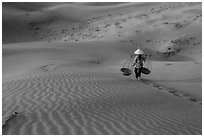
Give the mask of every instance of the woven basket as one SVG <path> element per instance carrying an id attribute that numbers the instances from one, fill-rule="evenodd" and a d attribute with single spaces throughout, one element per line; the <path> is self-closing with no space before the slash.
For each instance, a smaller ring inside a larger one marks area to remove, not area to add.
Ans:
<path id="1" fill-rule="evenodd" d="M 144 67 L 143 66 L 141 71 L 142 73 L 147 75 L 151 73 L 152 72 L 148 69 Z"/>
<path id="2" fill-rule="evenodd" d="M 121 70 L 123 73 L 123 75 L 128 76 L 132 74 L 132 70 L 128 68 L 121 68 Z"/>

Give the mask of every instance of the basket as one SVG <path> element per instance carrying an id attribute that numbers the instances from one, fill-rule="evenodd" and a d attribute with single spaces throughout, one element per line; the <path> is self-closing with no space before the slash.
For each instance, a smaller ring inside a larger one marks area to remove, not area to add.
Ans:
<path id="1" fill-rule="evenodd" d="M 144 67 L 143 66 L 141 71 L 142 73 L 147 75 L 151 73 L 152 72 L 148 69 Z"/>
<path id="2" fill-rule="evenodd" d="M 128 68 L 121 68 L 121 70 L 123 73 L 123 75 L 128 76 L 132 74 L 132 70 Z"/>

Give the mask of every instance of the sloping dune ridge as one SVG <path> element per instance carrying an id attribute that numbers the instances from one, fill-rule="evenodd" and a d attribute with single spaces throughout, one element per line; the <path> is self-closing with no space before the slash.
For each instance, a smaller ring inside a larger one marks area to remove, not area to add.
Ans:
<path id="1" fill-rule="evenodd" d="M 202 3 L 89 3 L 4 3 L 2 9 L 2 75 L 2 135 L 147 135 L 202 135 Z M 151 55 L 145 65 L 152 71 L 149 75 L 142 75 L 142 80 L 136 80 L 134 74 L 127 76 L 122 75 L 120 69 L 134 51 L 140 47 L 146 54 Z"/>

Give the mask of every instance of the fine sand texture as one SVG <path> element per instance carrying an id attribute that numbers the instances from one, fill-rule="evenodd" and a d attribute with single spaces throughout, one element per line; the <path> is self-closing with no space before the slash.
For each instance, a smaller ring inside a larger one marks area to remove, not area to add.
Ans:
<path id="1" fill-rule="evenodd" d="M 3 3 L 2 18 L 3 35 L 2 56 L 2 135 L 8 135 L 202 135 L 202 3 L 96 3 L 85 2 L 83 3 Z M 152 72 L 148 75 L 142 75 L 142 80 L 136 80 L 134 74 L 125 77 L 120 70 L 129 57 L 140 47 L 146 54 L 151 55 L 145 64 Z"/>

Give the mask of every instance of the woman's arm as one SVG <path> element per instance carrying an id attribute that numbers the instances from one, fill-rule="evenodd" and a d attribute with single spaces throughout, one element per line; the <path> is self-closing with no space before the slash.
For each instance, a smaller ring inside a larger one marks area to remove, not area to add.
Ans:
<path id="1" fill-rule="evenodd" d="M 133 66 L 137 63 L 134 61 L 132 65 Z"/>

